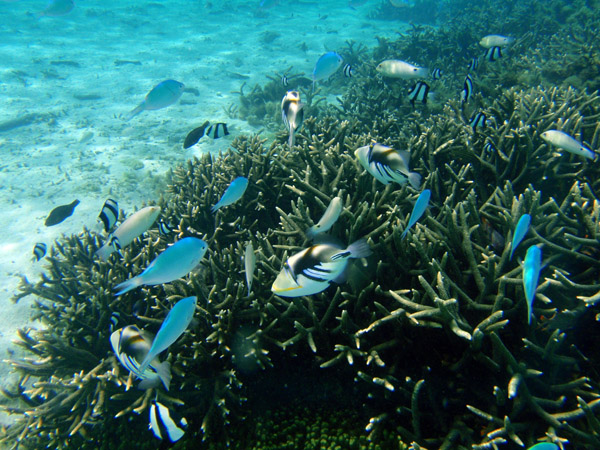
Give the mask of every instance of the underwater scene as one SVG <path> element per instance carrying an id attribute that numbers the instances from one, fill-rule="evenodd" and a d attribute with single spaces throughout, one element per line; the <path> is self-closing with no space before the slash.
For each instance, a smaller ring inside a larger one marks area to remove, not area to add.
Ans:
<path id="1" fill-rule="evenodd" d="M 317 449 L 340 450 L 526 449 L 541 450 L 600 449 L 600 0 L 246 0 L 232 1 L 0 0 L 0 199 L 2 203 L 0 357 L 0 449 Z"/>

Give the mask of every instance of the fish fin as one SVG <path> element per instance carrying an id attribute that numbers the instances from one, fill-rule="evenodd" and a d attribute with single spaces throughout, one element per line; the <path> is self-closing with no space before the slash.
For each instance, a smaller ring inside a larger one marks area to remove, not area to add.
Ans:
<path id="1" fill-rule="evenodd" d="M 99 249 L 94 253 L 98 256 L 98 257 L 104 261 L 106 261 L 110 255 L 114 250 L 112 246 L 107 242 Z"/>
<path id="2" fill-rule="evenodd" d="M 215 214 L 217 210 L 220 209 L 221 206 L 220 201 L 212 207 L 211 208 L 211 213 Z"/>
<path id="3" fill-rule="evenodd" d="M 113 295 L 117 296 L 121 295 L 142 285 L 143 282 L 139 275 L 117 285 L 114 289 L 119 291 Z"/>
<path id="4" fill-rule="evenodd" d="M 306 230 L 305 233 L 307 239 L 312 240 L 318 233 L 318 229 L 317 225 L 314 225 Z"/>
<path id="5" fill-rule="evenodd" d="M 350 258 L 355 258 L 357 259 L 370 256 L 372 252 L 368 243 L 365 238 L 361 238 L 349 245 L 346 250 L 350 252 Z"/>
<path id="6" fill-rule="evenodd" d="M 130 112 L 125 119 L 125 121 L 129 121 L 130 120 L 134 117 L 141 113 L 145 108 L 145 101 L 144 101 Z"/>
<path id="7" fill-rule="evenodd" d="M 165 361 L 159 364 L 153 364 L 151 365 L 156 371 L 167 391 L 169 390 L 170 384 L 172 377 L 170 363 Z"/>
<path id="8" fill-rule="evenodd" d="M 159 376 L 152 376 L 150 377 L 145 379 L 141 381 L 138 385 L 138 389 L 142 390 L 146 390 L 157 387 L 160 383 L 160 379 L 161 380 Z"/>
<path id="9" fill-rule="evenodd" d="M 293 128 L 294 127 L 290 127 L 290 133 L 288 141 L 289 148 L 292 149 L 293 146 L 295 141 L 295 134 Z"/>
<path id="10" fill-rule="evenodd" d="M 414 189 L 419 189 L 421 181 L 421 176 L 419 173 L 415 172 L 411 172 L 408 174 L 408 178 L 409 182 Z"/>

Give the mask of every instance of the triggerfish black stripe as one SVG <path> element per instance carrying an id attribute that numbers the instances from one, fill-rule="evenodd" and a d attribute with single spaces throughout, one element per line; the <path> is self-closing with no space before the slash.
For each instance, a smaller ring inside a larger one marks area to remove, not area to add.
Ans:
<path id="1" fill-rule="evenodd" d="M 112 228 L 118 219 L 119 213 L 118 205 L 116 201 L 110 198 L 105 201 L 103 206 L 99 215 L 99 218 L 102 222 L 104 226 L 105 232 L 109 232 Z"/>

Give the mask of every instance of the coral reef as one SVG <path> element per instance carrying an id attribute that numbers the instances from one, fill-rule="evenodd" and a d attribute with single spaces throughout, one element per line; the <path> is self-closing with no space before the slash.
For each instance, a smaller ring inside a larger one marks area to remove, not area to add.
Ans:
<path id="1" fill-rule="evenodd" d="M 176 448 L 242 448 L 403 448 L 403 441 L 414 448 L 485 449 L 528 446 L 543 440 L 577 448 L 600 448 L 599 353 L 588 337 L 598 335 L 600 212 L 598 166 L 588 160 L 549 148 L 539 135 L 548 129 L 560 129 L 597 149 L 600 139 L 600 96 L 567 86 L 525 87 L 527 77 L 511 77 L 507 67 L 482 71 L 475 80 L 479 91 L 466 104 L 458 101 L 464 61 L 450 61 L 447 45 L 461 46 L 462 21 L 452 28 L 436 30 L 416 27 L 396 42 L 382 40 L 371 53 L 349 41 L 345 57 L 364 63 L 336 105 L 325 105 L 312 94 L 306 94 L 312 109 L 298 133 L 295 147 L 288 149 L 286 132 L 278 131 L 270 144 L 259 136 L 237 136 L 226 153 L 191 160 L 170 172 L 167 193 L 157 202 L 174 233 L 162 237 L 155 228 L 104 263 L 93 256 L 103 238 L 88 230 L 55 242 L 43 278 L 33 283 L 24 279 L 15 301 L 30 294 L 36 297 L 35 314 L 44 327 L 20 332 L 18 344 L 32 356 L 8 361 L 21 376 L 3 408 L 17 416 L 16 423 L 0 433 L 0 443 L 9 448 L 114 448 L 135 441 L 140 449 L 157 444 L 147 428 L 147 409 L 154 398 L 188 418 L 189 428 Z M 286 258 L 311 244 L 305 234 L 337 195 L 345 206 L 330 234 L 345 244 L 365 236 L 374 255 L 351 266 L 348 282 L 309 297 L 280 298 L 269 289 Z M 109 343 L 111 317 L 118 312 L 121 325 L 134 323 L 155 333 L 172 304 L 192 294 L 199 298 L 194 324 L 164 356 L 172 365 L 171 391 L 133 389 L 134 378 L 117 362 Z M 402 238 L 417 192 L 407 185 L 380 184 L 354 159 L 353 150 L 374 140 L 398 149 L 411 149 L 411 170 L 420 173 L 432 194 L 428 213 Z M 413 57 L 450 65 L 459 75 L 438 85 L 438 105 L 415 110 L 409 105 L 401 84 L 380 79 L 370 63 L 411 49 Z M 198 271 L 169 284 L 143 287 L 115 298 L 112 287 L 142 270 L 170 243 L 187 235 L 206 239 L 210 248 Z M 279 103 L 285 90 L 277 74 L 266 86 L 241 95 L 239 115 L 269 127 L 279 123 Z M 533 309 L 533 322 L 529 327 L 519 262 L 528 246 L 542 244 L 544 265 Z M 212 214 L 210 209 L 237 175 L 251 180 L 243 200 Z M 242 258 L 248 240 L 258 252 L 253 290 L 248 296 Z M 510 261 L 510 239 L 521 214 L 531 214 L 532 227 Z M 513 67 L 531 67 L 533 60 L 548 62 L 544 53 L 532 51 L 513 60 Z M 491 126 L 472 129 L 468 118 L 483 111 Z M 292 399 L 265 407 L 264 403 L 288 389 Z M 481 31 L 477 29 L 463 39 L 471 44 Z M 564 45 L 587 46 L 575 36 Z M 549 68 L 538 77 L 543 84 L 549 76 Z M 307 390 L 320 394 L 309 403 Z M 323 405 L 339 405 L 339 415 Z M 592 87 L 597 79 L 577 85 Z"/>

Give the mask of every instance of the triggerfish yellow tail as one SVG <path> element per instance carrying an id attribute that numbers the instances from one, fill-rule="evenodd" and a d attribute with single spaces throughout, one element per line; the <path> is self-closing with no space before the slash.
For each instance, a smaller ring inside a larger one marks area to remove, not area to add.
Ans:
<path id="1" fill-rule="evenodd" d="M 527 250 L 524 262 L 523 263 L 523 283 L 527 305 L 528 320 L 528 324 L 531 324 L 532 310 L 532 304 L 534 300 L 538 284 L 541 267 L 542 254 L 540 246 L 534 245 Z"/>

